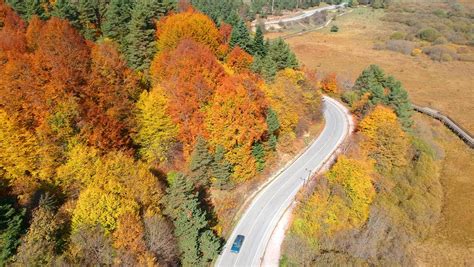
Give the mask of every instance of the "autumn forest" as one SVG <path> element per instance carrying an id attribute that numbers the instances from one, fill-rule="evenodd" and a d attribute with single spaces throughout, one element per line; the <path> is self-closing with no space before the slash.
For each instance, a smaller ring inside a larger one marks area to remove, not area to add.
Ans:
<path id="1" fill-rule="evenodd" d="M 322 114 L 322 93 L 338 98 L 349 107 L 357 122 L 356 133 L 329 172 L 319 179 L 314 191 L 298 207 L 284 247 L 282 263 L 287 264 L 358 262 L 363 258 L 373 263 L 411 262 L 404 256 L 411 239 L 407 237 L 402 248 L 391 249 L 390 244 L 375 246 L 366 258 L 356 245 L 366 239 L 374 243 L 395 236 L 424 236 L 431 219 L 439 212 L 439 205 L 427 206 L 440 193 L 436 164 L 430 149 L 413 131 L 412 110 L 408 95 L 401 83 L 375 65 L 369 66 L 349 89 L 341 85 L 336 74 L 322 74 L 300 65 L 287 43 L 281 38 L 267 40 L 260 26 L 251 32 L 249 19 L 270 10 L 267 1 L 252 1 L 252 6 L 245 9 L 240 1 L 222 1 L 214 7 L 211 1 L 122 0 L 94 1 L 0 0 L 0 265 L 36 266 L 41 265 L 208 266 L 216 259 L 230 230 L 240 192 L 255 187 L 278 166 L 284 155 L 294 156 L 307 136 L 315 135 L 324 121 Z M 393 229 L 384 235 L 373 234 L 380 229 Z M 336 255 L 325 252 L 338 249 L 346 252 Z M 285 9 L 284 1 L 277 1 L 277 8 Z M 314 5 L 313 1 L 301 1 L 306 6 Z"/>

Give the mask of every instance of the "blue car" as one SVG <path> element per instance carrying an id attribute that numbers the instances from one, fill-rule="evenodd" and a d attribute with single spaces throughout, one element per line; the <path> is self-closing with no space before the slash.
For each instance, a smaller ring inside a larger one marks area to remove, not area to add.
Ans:
<path id="1" fill-rule="evenodd" d="M 245 238 L 245 236 L 241 235 L 237 235 L 231 248 L 231 252 L 236 254 L 240 252 L 241 247 Z"/>

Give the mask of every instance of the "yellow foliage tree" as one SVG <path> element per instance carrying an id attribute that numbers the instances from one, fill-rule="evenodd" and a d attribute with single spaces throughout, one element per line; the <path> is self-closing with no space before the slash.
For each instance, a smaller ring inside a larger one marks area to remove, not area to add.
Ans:
<path id="1" fill-rule="evenodd" d="M 274 82 L 263 89 L 268 99 L 273 110 L 277 113 L 280 124 L 280 135 L 290 137 L 290 139 L 295 139 L 297 132 L 297 125 L 308 127 L 308 122 L 319 119 L 321 102 L 321 96 L 314 83 L 307 79 L 304 72 L 291 69 L 285 69 L 277 74 Z"/>
<path id="2" fill-rule="evenodd" d="M 219 31 L 213 21 L 204 14 L 195 12 L 191 10 L 189 11 L 167 16 L 160 20 L 157 24 L 157 47 L 160 52 L 176 48 L 181 41 L 185 39 L 191 39 L 207 46 L 215 53 L 216 53 L 219 46 L 219 41 L 221 38 Z"/>
<path id="3" fill-rule="evenodd" d="M 138 209 L 138 204 L 132 199 L 123 198 L 126 188 L 118 182 L 112 179 L 111 179 L 100 184 L 94 183 L 91 184 L 80 193 L 72 219 L 72 226 L 73 230 L 77 229 L 82 225 L 100 225 L 108 233 L 110 233 L 117 228 L 117 221 L 120 216 L 128 212 L 136 213 Z"/>
<path id="4" fill-rule="evenodd" d="M 407 157 L 409 142 L 408 138 L 402 128 L 394 111 L 387 107 L 381 106 L 379 105 L 360 122 L 358 127 L 365 140 L 361 144 L 361 146 L 368 154 L 372 158 L 376 160 L 378 169 L 383 172 L 389 172 L 395 167 L 402 167 L 408 165 Z"/>
<path id="5" fill-rule="evenodd" d="M 148 162 L 161 162 L 165 160 L 168 151 L 178 136 L 178 130 L 177 126 L 172 120 L 167 112 L 168 102 L 161 87 L 156 87 L 150 92 L 143 92 L 137 104 L 137 112 L 136 116 L 138 127 L 138 132 L 134 137 L 134 141 L 141 146 L 140 151 L 142 158 Z"/>
<path id="6" fill-rule="evenodd" d="M 10 119 L 8 114 L 3 110 L 0 109 L 0 168 L 4 169 L 6 173 L 6 178 L 15 179 L 26 175 L 34 177 L 38 172 L 37 168 L 39 163 L 38 153 L 39 149 L 39 145 L 35 137 L 31 133 L 24 129 L 19 127 Z"/>
<path id="7" fill-rule="evenodd" d="M 90 179 L 91 181 L 80 194 L 72 218 L 73 229 L 77 229 L 81 225 L 101 225 L 106 231 L 111 232 L 117 227 L 117 221 L 120 216 L 126 213 L 135 213 L 140 209 L 145 215 L 150 216 L 159 213 L 159 205 L 162 194 L 162 190 L 156 178 L 149 172 L 144 163 L 136 162 L 131 158 L 120 152 L 109 153 L 109 154 L 95 163 L 95 171 Z M 85 178 L 77 178 L 80 180 Z"/>
<path id="8" fill-rule="evenodd" d="M 335 183 L 342 186 L 346 195 L 350 200 L 350 207 L 353 216 L 352 221 L 354 226 L 358 226 L 367 220 L 369 213 L 369 207 L 375 196 L 375 190 L 372 184 L 371 172 L 373 171 L 373 167 L 369 160 L 363 162 L 353 159 L 348 158 L 345 156 L 340 156 L 335 164 L 327 174 L 330 183 Z"/>
<path id="9" fill-rule="evenodd" d="M 330 236 L 339 231 L 359 227 L 365 223 L 369 216 L 369 208 L 376 195 L 372 182 L 371 174 L 373 170 L 373 166 L 370 162 L 357 160 L 341 156 L 336 163 L 327 174 L 329 184 L 328 188 L 320 188 L 305 202 L 298 208 L 291 231 L 306 240 L 312 246 L 317 250 L 318 240 L 326 236 Z M 342 192 L 338 188 L 342 188 Z"/>
<path id="10" fill-rule="evenodd" d="M 67 153 L 67 161 L 57 169 L 56 182 L 59 185 L 70 190 L 74 188 L 81 188 L 92 183 L 100 159 L 98 150 L 80 143 L 73 146 Z"/>

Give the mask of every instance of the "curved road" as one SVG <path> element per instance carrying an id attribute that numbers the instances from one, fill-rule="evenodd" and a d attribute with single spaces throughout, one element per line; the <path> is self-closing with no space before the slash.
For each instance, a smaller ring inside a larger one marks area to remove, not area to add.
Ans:
<path id="1" fill-rule="evenodd" d="M 268 242 L 279 220 L 285 211 L 291 204 L 300 188 L 301 188 L 308 177 L 318 171 L 326 160 L 333 154 L 345 138 L 349 131 L 350 127 L 350 120 L 348 111 L 338 102 L 328 97 L 324 97 L 324 104 L 323 111 L 326 123 L 325 127 L 320 135 L 303 154 L 261 191 L 257 195 L 241 218 L 239 222 L 233 231 L 216 263 L 217 266 L 229 267 L 234 266 L 260 266 Z M 230 253 L 230 249 L 235 238 L 238 234 L 246 236 L 239 254 Z"/>
<path id="2" fill-rule="evenodd" d="M 298 21 L 314 15 L 315 13 L 324 11 L 333 10 L 340 8 L 344 8 L 346 6 L 346 2 L 338 5 L 332 5 L 320 8 L 317 8 L 304 11 L 300 14 L 292 17 L 268 20 L 263 23 L 267 26 L 281 23 L 286 23 L 291 22 Z"/>

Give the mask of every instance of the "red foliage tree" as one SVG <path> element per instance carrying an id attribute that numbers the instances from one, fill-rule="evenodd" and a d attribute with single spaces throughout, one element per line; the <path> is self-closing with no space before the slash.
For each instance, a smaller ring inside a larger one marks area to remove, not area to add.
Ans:
<path id="1" fill-rule="evenodd" d="M 221 24 L 219 28 L 219 32 L 221 37 L 221 41 L 220 39 L 221 44 L 229 44 L 230 38 L 232 31 L 232 27 L 231 25 L 224 22 L 221 22 Z"/>

